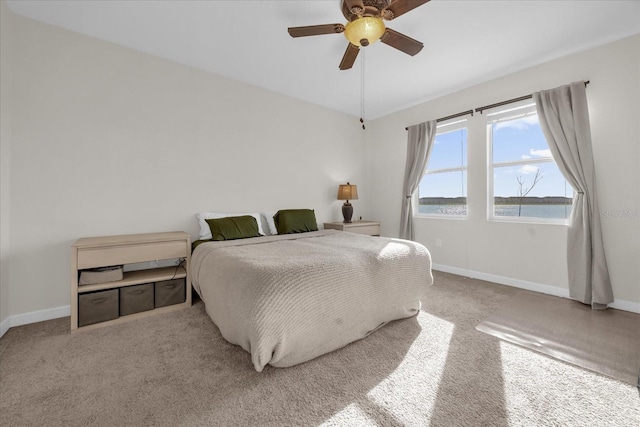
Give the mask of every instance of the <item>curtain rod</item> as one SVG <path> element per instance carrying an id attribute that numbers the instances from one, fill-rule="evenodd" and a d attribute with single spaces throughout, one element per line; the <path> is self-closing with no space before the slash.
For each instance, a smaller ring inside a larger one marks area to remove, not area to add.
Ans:
<path id="1" fill-rule="evenodd" d="M 523 96 L 500 102 L 488 105 L 481 107 L 475 109 L 475 112 L 480 112 L 478 113 L 482 114 L 484 110 L 490 109 L 496 107 L 505 105 L 532 98 L 534 94 L 530 94 L 530 95 Z M 584 81 L 584 83 L 585 87 L 591 82 L 589 81 Z"/>
<path id="2" fill-rule="evenodd" d="M 467 115 L 469 115 L 473 116 L 473 110 L 469 110 L 462 112 L 448 116 L 436 119 L 436 122 L 440 122 L 455 118 L 460 117 Z M 406 127 L 405 130 L 408 130 L 408 127 Z"/>
<path id="3" fill-rule="evenodd" d="M 475 112 L 478 112 L 482 114 L 483 111 L 491 108 L 509 104 L 528 99 L 532 99 L 533 94 L 523 96 L 504 101 L 497 103 L 492 104 L 481 107 L 475 109 Z M 469 110 L 455 114 L 437 119 L 436 118 L 436 122 L 439 122 L 463 116 L 468 115 L 473 116 L 474 110 Z M 585 87 L 591 82 L 588 80 L 584 82 Z M 405 127 L 405 130 L 408 130 L 408 127 Z"/>

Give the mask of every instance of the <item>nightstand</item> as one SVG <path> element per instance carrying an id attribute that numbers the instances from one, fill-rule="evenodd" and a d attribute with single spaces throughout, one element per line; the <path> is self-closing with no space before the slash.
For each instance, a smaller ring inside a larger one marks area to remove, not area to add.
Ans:
<path id="1" fill-rule="evenodd" d="M 380 232 L 381 228 L 380 222 L 372 221 L 354 221 L 350 223 L 338 222 L 334 222 L 324 223 L 324 229 L 333 229 L 355 233 L 360 234 L 375 236 L 380 236 Z"/>

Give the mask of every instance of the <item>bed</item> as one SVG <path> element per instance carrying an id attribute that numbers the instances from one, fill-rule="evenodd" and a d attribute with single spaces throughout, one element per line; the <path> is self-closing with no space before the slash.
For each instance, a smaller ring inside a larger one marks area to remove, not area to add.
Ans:
<path id="1" fill-rule="evenodd" d="M 322 230 L 295 234 L 276 235 L 212 242 L 200 242 L 193 251 L 190 268 L 193 286 L 203 300 L 207 312 L 225 339 L 249 352 L 256 371 L 262 371 L 267 364 L 277 367 L 287 367 L 302 363 L 363 338 L 390 321 L 414 316 L 420 311 L 420 300 L 428 286 L 433 283 L 430 254 L 422 244 L 406 240 L 368 236 L 334 230 Z"/>

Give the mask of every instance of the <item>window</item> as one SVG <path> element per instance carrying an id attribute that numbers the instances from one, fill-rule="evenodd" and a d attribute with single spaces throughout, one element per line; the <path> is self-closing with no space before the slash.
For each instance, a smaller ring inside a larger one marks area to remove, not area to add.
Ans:
<path id="1" fill-rule="evenodd" d="M 467 216 L 467 132 L 466 119 L 439 125 L 428 163 L 426 172 L 419 184 L 419 192 L 418 215 L 426 215 Z"/>
<path id="2" fill-rule="evenodd" d="M 570 215 L 573 193 L 573 189 L 566 181 L 554 161 L 538 120 L 535 104 L 530 99 L 528 102 L 487 114 L 489 151 L 490 155 L 489 166 L 489 215 L 491 219 L 516 220 L 529 220 L 554 222 L 563 221 Z"/>

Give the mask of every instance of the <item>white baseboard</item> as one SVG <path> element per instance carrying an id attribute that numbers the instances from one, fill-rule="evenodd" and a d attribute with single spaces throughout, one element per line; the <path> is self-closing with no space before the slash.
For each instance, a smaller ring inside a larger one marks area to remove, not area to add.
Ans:
<path id="1" fill-rule="evenodd" d="M 433 264 L 432 268 L 435 270 L 467 277 L 491 282 L 523 289 L 551 295 L 566 298 L 570 298 L 568 289 L 511 278 L 449 266 L 437 264 Z M 609 307 L 617 309 L 636 313 L 640 314 L 640 303 L 624 300 L 614 299 L 613 303 L 609 304 Z"/>
<path id="2" fill-rule="evenodd" d="M 54 308 L 21 314 L 10 316 L 0 324 L 0 337 L 4 335 L 10 327 L 18 326 L 49 320 L 70 316 L 70 306 L 63 306 Z"/>
<path id="3" fill-rule="evenodd" d="M 614 297 L 614 302 L 608 305 L 609 307 L 640 314 L 640 303 L 630 301 L 615 299 Z"/>

